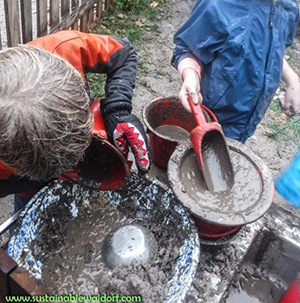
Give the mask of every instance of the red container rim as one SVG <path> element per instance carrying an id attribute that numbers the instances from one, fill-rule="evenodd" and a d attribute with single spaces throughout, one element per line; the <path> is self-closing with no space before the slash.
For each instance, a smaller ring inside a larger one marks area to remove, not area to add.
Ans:
<path id="1" fill-rule="evenodd" d="M 147 116 L 147 111 L 150 106 L 152 106 L 152 104 L 161 100 L 169 99 L 178 100 L 180 98 L 171 96 L 172 97 L 160 97 L 156 98 L 146 105 L 143 109 L 143 120 L 147 128 L 147 130 L 153 133 L 157 136 L 165 140 L 169 140 L 167 141 L 178 143 L 178 140 L 172 138 L 161 134 L 162 133 L 157 132 L 148 121 Z M 201 104 L 201 106 L 206 112 L 214 122 L 218 122 L 218 120 L 214 113 L 209 109 L 205 106 Z"/>
<path id="2" fill-rule="evenodd" d="M 231 228 L 225 232 L 219 233 L 217 234 L 203 233 L 198 229 L 198 232 L 201 237 L 204 237 L 212 239 L 217 239 L 231 235 L 236 232 L 240 230 L 242 227 L 242 225 L 238 226 Z"/>

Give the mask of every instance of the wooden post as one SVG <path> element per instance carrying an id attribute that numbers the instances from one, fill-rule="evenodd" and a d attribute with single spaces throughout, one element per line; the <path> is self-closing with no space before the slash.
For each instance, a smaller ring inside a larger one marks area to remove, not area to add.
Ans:
<path id="1" fill-rule="evenodd" d="M 0 291 L 0 302 L 6 302 L 5 297 L 5 296 L 9 295 L 9 275 L 17 266 L 17 264 L 14 260 L 9 257 L 3 248 L 0 248 L 0 286 L 1 284 Z"/>
<path id="2" fill-rule="evenodd" d="M 15 46 L 20 43 L 21 43 L 20 35 L 21 29 L 20 31 L 19 15 L 19 11 L 18 0 L 5 0 L 4 3 L 6 21 L 7 41 L 8 47 Z"/>
<path id="3" fill-rule="evenodd" d="M 68 28 L 72 27 L 72 26 L 76 21 L 80 20 L 80 30 L 83 31 L 82 28 L 87 31 L 87 18 L 88 16 L 86 14 L 89 10 L 93 8 L 95 3 L 95 0 L 86 0 L 77 8 L 66 18 L 63 19 L 58 25 L 53 28 L 51 28 L 51 32 L 55 32 Z"/>
<path id="4" fill-rule="evenodd" d="M 83 32 L 87 32 L 88 27 L 87 29 L 88 14 L 86 11 L 81 18 L 80 23 L 80 30 Z"/>
<path id="5" fill-rule="evenodd" d="M 76 21 L 72 24 L 72 29 L 74 30 L 78 30 L 78 20 Z"/>
<path id="6" fill-rule="evenodd" d="M 37 0 L 37 35 L 38 37 L 43 36 L 47 34 L 47 1 L 43 0 Z"/>
<path id="7" fill-rule="evenodd" d="M 22 30 L 23 42 L 24 44 L 32 40 L 33 36 L 32 31 L 32 1 L 30 0 L 20 0 L 21 10 L 21 16 Z"/>
<path id="8" fill-rule="evenodd" d="M 70 0 L 60 0 L 62 1 L 61 4 L 61 17 L 67 17 L 65 16 L 69 15 L 70 4 Z"/>
<path id="9" fill-rule="evenodd" d="M 24 268 L 20 267 L 18 267 L 10 274 L 9 285 L 12 294 L 20 296 L 29 296 L 27 295 L 36 296 L 41 296 L 46 294 L 46 290 L 45 287 L 40 280 L 38 280 L 31 276 Z"/>
<path id="10" fill-rule="evenodd" d="M 94 16 L 94 7 L 92 7 L 87 14 L 88 14 L 88 26 L 87 24 L 88 29 L 90 29 L 92 22 L 93 24 Z"/>
<path id="11" fill-rule="evenodd" d="M 103 0 L 98 0 L 97 3 L 97 10 L 96 15 L 98 19 L 100 16 L 101 16 L 103 7 Z"/>
<path id="12" fill-rule="evenodd" d="M 51 27 L 56 26 L 59 22 L 59 1 L 57 0 L 50 0 L 50 25 Z"/>
<path id="13" fill-rule="evenodd" d="M 111 0 L 105 0 L 105 10 L 108 11 L 109 11 L 110 8 L 110 4 Z"/>
<path id="14" fill-rule="evenodd" d="M 72 0 L 72 10 L 74 10 L 74 8 L 78 7 L 79 3 L 79 0 Z"/>

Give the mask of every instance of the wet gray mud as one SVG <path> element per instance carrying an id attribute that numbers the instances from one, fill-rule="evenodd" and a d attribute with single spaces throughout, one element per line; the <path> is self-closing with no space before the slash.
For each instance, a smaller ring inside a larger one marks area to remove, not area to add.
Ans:
<path id="1" fill-rule="evenodd" d="M 292 243 L 283 238 L 278 237 L 275 233 L 265 229 L 255 239 L 247 254 L 239 272 L 237 273 L 222 302 L 227 303 L 277 303 L 290 285 L 296 278 L 300 269 L 299 256 L 299 248 Z"/>
<path id="2" fill-rule="evenodd" d="M 234 177 L 232 168 L 231 161 L 228 150 L 226 146 L 225 138 L 218 132 L 214 131 L 209 131 L 204 137 L 202 143 L 203 166 L 203 170 L 205 178 L 206 185 L 210 192 L 214 193 L 227 191 L 231 189 L 233 185 L 234 181 Z"/>
<path id="3" fill-rule="evenodd" d="M 253 278 L 245 279 L 241 278 L 239 281 L 239 286 L 231 291 L 227 298 L 225 302 L 228 303 L 278 303 L 277 299 L 280 299 L 280 296 L 276 296 L 276 292 L 278 293 L 274 287 L 273 283 L 271 281 L 258 278 Z"/>
<path id="4" fill-rule="evenodd" d="M 177 141 L 188 140 L 189 136 L 189 134 L 186 130 L 181 127 L 173 125 L 161 125 L 155 129 L 156 132 L 164 136 L 170 137 L 171 138 Z"/>
<path id="5" fill-rule="evenodd" d="M 85 295 L 94 294 L 98 286 L 102 285 L 102 278 L 108 271 L 105 263 L 102 258 L 103 245 L 107 236 L 120 225 L 130 224 L 133 220 L 127 219 L 125 215 L 113 209 L 106 208 L 96 212 L 90 216 L 85 217 L 78 220 L 71 220 L 64 230 L 66 236 L 64 244 L 55 254 L 51 255 L 43 269 L 43 279 L 46 285 L 49 285 L 48 290 L 52 293 L 66 294 L 70 293 L 87 294 Z"/>
<path id="6" fill-rule="evenodd" d="M 192 149 L 190 151 L 183 161 L 181 168 L 181 179 L 185 194 L 195 201 L 194 206 L 193 213 L 197 214 L 197 209 L 205 207 L 206 209 L 211 211 L 210 214 L 214 212 L 226 214 L 229 216 L 241 215 L 246 212 L 258 202 L 261 196 L 262 184 L 259 173 L 249 160 L 239 153 L 235 152 L 231 152 L 231 158 L 235 175 L 234 185 L 229 191 L 217 193 L 211 193 L 206 188 L 204 179 L 199 169 L 197 169 L 198 164 L 195 154 Z M 211 218 L 213 222 L 223 224 L 221 216 L 220 218 Z"/>
<path id="7" fill-rule="evenodd" d="M 145 206 L 163 201 L 166 193 L 163 188 L 159 187 L 155 196 L 151 198 L 147 192 L 150 181 L 137 177 L 133 177 L 131 182 L 139 185 L 125 188 L 113 193 L 122 197 L 123 202 L 118 207 L 108 206 L 104 198 L 93 202 L 97 207 L 80 210 L 77 218 L 71 218 L 68 205 L 61 203 L 51 206 L 42 213 L 44 220 L 39 229 L 39 235 L 32 245 L 31 249 L 35 257 L 43 263 L 42 278 L 49 294 L 62 294 L 77 293 L 83 295 L 93 295 L 106 293 L 108 295 L 141 295 L 144 302 L 162 302 L 168 288 L 168 282 L 174 270 L 177 258 L 184 240 L 190 232 L 189 228 L 179 231 L 177 227 L 182 224 L 180 215 L 174 211 L 172 207 L 167 208 L 155 207 L 149 209 Z M 110 269 L 102 259 L 102 249 L 107 235 L 118 227 L 130 223 L 142 225 L 153 234 L 157 242 L 158 250 L 156 258 L 151 264 L 123 266 Z M 144 210 L 141 214 L 141 206 Z"/>

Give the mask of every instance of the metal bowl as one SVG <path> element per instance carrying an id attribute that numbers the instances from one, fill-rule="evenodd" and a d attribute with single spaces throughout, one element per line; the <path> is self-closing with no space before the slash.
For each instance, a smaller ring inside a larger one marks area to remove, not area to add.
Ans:
<path id="1" fill-rule="evenodd" d="M 146 228 L 140 225 L 133 224 L 129 225 L 125 225 L 120 227 L 111 234 L 108 237 L 104 246 L 103 257 L 106 263 L 109 267 L 113 268 L 117 266 L 136 264 L 145 264 L 153 262 L 156 256 L 157 252 L 157 243 L 152 233 Z"/>

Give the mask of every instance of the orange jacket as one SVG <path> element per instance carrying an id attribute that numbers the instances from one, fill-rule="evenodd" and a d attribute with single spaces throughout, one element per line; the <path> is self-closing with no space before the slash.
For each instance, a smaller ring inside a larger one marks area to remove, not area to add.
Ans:
<path id="1" fill-rule="evenodd" d="M 98 73 L 107 74 L 107 80 L 105 89 L 106 97 L 101 100 L 101 112 L 104 117 L 113 112 L 120 111 L 126 111 L 131 112 L 132 108 L 131 103 L 136 76 L 137 54 L 127 40 L 123 40 L 115 37 L 90 34 L 74 31 L 62 31 L 57 33 L 41 37 L 28 43 L 28 45 L 36 46 L 63 58 L 71 64 L 81 73 L 84 78 L 86 73 Z M 30 181 L 16 176 L 14 170 L 6 166 L 0 160 L 0 180 L 5 180 L 8 182 L 0 181 L 0 197 L 13 193 L 24 191 L 24 189 L 31 188 Z M 15 181 L 16 178 L 19 183 L 21 182 L 20 186 L 9 185 L 15 183 L 7 181 Z"/>

